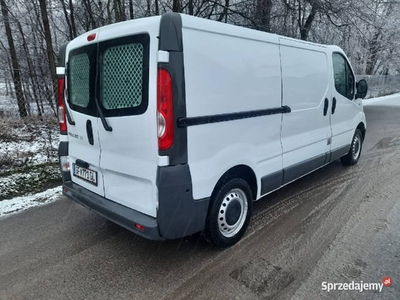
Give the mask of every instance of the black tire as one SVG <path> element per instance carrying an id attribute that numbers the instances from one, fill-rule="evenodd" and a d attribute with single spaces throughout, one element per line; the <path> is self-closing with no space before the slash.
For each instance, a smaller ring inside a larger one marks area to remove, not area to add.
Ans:
<path id="1" fill-rule="evenodd" d="M 229 247 L 237 243 L 243 236 L 249 224 L 252 212 L 253 204 L 253 200 L 251 190 L 248 184 L 245 180 L 238 178 L 232 178 L 221 184 L 213 194 L 211 200 L 204 233 L 206 240 L 220 247 L 225 248 Z"/>
<path id="2" fill-rule="evenodd" d="M 362 148 L 363 140 L 363 138 L 362 133 L 360 129 L 357 129 L 352 140 L 351 145 L 349 151 L 346 155 L 341 158 L 341 161 L 343 165 L 348 166 L 355 165 L 358 161 L 360 157 Z"/>

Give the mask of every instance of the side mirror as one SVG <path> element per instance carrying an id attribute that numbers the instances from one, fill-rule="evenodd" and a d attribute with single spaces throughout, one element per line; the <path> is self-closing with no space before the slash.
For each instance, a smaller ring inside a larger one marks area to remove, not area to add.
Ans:
<path id="1" fill-rule="evenodd" d="M 357 90 L 356 99 L 363 98 L 365 98 L 367 94 L 368 90 L 368 85 L 366 81 L 366 80 L 363 79 L 358 82 L 357 83 Z"/>

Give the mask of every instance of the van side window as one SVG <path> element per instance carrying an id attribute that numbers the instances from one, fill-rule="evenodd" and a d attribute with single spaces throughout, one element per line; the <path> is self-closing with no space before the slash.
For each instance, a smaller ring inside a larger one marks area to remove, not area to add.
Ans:
<path id="1" fill-rule="evenodd" d="M 102 104 L 104 108 L 109 110 L 138 107 L 142 102 L 143 70 L 143 45 L 140 43 L 135 43 L 133 44 L 128 44 L 120 45 L 108 48 L 104 53 L 103 60 L 102 93 Z"/>
<path id="2" fill-rule="evenodd" d="M 90 98 L 90 63 L 89 58 L 87 53 L 83 53 L 72 56 L 70 59 L 69 66 L 69 75 L 70 85 L 69 89 L 70 97 L 71 104 L 84 108 L 88 106 Z"/>
<path id="3" fill-rule="evenodd" d="M 333 63 L 334 75 L 335 87 L 338 93 L 351 100 L 355 99 L 354 98 L 355 90 L 355 78 L 349 65 L 345 58 L 339 53 L 333 53 Z"/>

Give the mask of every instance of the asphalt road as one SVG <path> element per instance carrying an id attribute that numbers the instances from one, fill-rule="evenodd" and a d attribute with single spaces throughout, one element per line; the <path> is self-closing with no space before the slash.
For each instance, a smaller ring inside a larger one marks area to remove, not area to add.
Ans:
<path id="1" fill-rule="evenodd" d="M 368 125 L 362 156 L 355 167 L 343 167 L 338 161 L 305 177 L 256 203 L 252 222 L 243 240 L 233 247 L 222 251 L 209 245 L 196 235 L 180 240 L 160 242 L 147 241 L 98 216 L 68 199 L 62 199 L 45 206 L 28 210 L 0 220 L 0 299 L 272 299 L 400 299 L 400 107 L 365 107 Z M 390 276 L 393 280 L 392 286 L 383 288 L 381 293 L 370 291 L 344 291 L 328 292 L 322 290 L 322 282 L 381 282 L 384 276 Z"/>

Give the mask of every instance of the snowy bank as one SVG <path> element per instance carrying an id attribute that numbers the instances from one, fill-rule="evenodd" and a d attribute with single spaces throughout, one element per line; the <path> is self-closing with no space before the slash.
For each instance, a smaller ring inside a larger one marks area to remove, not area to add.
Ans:
<path id="1" fill-rule="evenodd" d="M 363 105 L 366 106 L 400 106 L 400 93 L 382 97 L 367 99 L 363 101 Z"/>
<path id="2" fill-rule="evenodd" d="M 4 216 L 24 210 L 31 207 L 43 205 L 60 198 L 62 194 L 62 190 L 61 186 L 55 188 L 49 189 L 43 192 L 31 195 L 26 196 L 16 197 L 11 199 L 0 201 L 0 218 Z"/>

